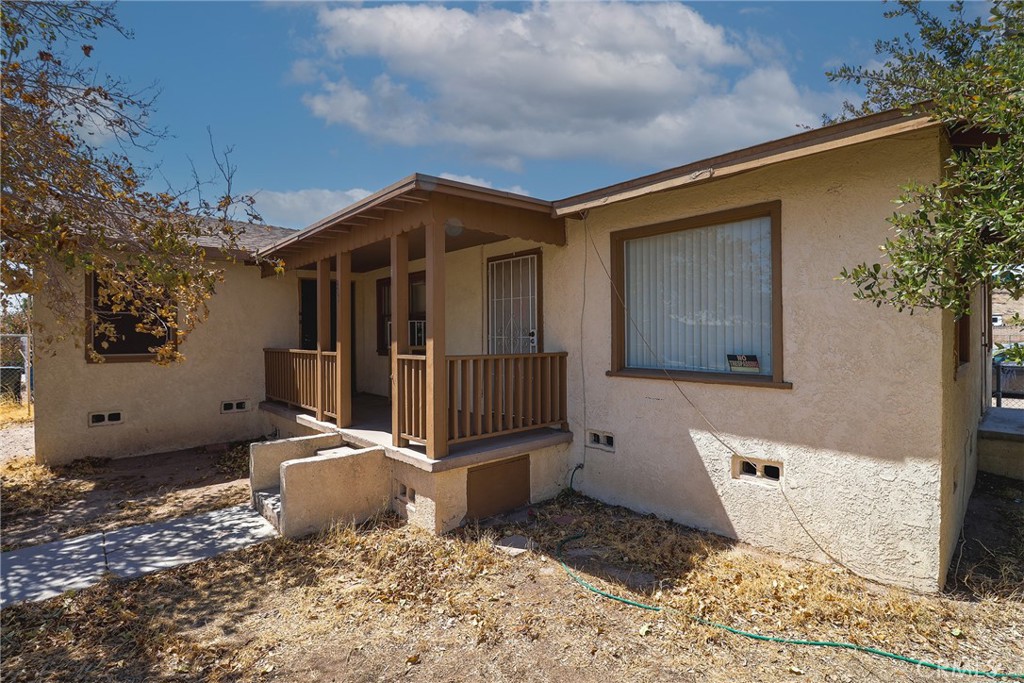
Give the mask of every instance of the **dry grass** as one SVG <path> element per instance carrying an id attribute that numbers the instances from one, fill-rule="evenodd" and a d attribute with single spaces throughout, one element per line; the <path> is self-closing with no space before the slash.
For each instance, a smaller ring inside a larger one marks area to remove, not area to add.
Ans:
<path id="1" fill-rule="evenodd" d="M 80 497 L 95 487 L 95 483 L 81 478 L 84 473 L 95 471 L 102 461 L 92 460 L 79 461 L 70 467 L 57 469 L 37 464 L 32 456 L 19 456 L 0 461 L 0 496 L 3 517 L 7 520 L 27 515 L 45 514 L 70 501 Z"/>
<path id="2" fill-rule="evenodd" d="M 31 404 L 27 407 L 15 400 L 8 394 L 0 394 L 0 429 L 11 425 L 26 424 L 31 423 L 34 419 L 34 412 Z"/>
<path id="3" fill-rule="evenodd" d="M 249 446 L 254 442 L 248 441 L 232 443 L 218 458 L 216 464 L 217 471 L 223 474 L 231 476 L 235 478 L 249 478 Z"/>
<path id="4" fill-rule="evenodd" d="M 1020 670 L 1024 657 L 1024 605 L 1019 600 L 918 595 L 871 584 L 836 569 L 754 552 L 721 539 L 574 496 L 538 507 L 533 523 L 486 530 L 470 528 L 440 539 L 403 525 L 388 515 L 361 529 L 341 528 L 301 542 L 276 541 L 131 582 L 110 581 L 75 595 L 2 610 L 2 661 L 4 681 L 109 680 L 254 681 L 265 680 L 565 680 L 602 682 L 613 680 L 831 680 L 949 680 L 911 666 L 847 652 L 755 643 L 689 621 L 690 613 L 767 634 L 853 641 L 930 660 L 983 669 Z M 608 591 L 674 609 L 667 613 L 644 612 L 593 595 L 571 581 L 551 557 L 560 539 L 579 531 L 588 535 L 569 546 L 582 577 Z M 542 551 L 511 559 L 494 550 L 494 538 L 523 531 L 540 543 Z"/>
<path id="5" fill-rule="evenodd" d="M 238 458 L 235 454 L 247 447 L 238 446 L 217 457 L 206 456 L 200 461 L 181 456 L 179 469 L 173 462 L 162 465 L 163 469 L 171 472 L 171 479 L 161 476 L 147 477 L 142 474 L 149 471 L 144 460 L 128 466 L 122 461 L 94 458 L 79 460 L 65 466 L 51 467 L 36 464 L 31 456 L 11 457 L 0 462 L 0 496 L 3 527 L 3 551 L 80 535 L 197 514 L 247 502 L 250 498 L 247 481 L 235 481 Z"/>

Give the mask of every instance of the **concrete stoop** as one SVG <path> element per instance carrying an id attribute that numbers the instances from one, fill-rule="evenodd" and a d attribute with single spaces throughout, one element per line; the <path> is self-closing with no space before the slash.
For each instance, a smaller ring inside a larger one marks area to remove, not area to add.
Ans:
<path id="1" fill-rule="evenodd" d="M 466 471 L 426 472 L 388 457 L 383 447 L 358 448 L 344 442 L 339 434 L 322 434 L 255 443 L 250 448 L 250 479 L 253 507 L 285 537 L 294 538 L 305 536 L 337 524 L 359 524 L 386 510 L 393 510 L 415 525 L 440 533 L 460 525 L 466 514 Z"/>
<path id="2" fill-rule="evenodd" d="M 281 503 L 281 498 L 280 487 L 273 487 L 268 489 L 253 491 L 252 496 L 253 507 L 264 518 L 272 524 L 276 530 L 280 531 Z"/>
<path id="3" fill-rule="evenodd" d="M 985 472 L 1024 481 L 1024 410 L 1003 408 L 990 408 L 984 416 L 978 430 L 978 469 Z"/>

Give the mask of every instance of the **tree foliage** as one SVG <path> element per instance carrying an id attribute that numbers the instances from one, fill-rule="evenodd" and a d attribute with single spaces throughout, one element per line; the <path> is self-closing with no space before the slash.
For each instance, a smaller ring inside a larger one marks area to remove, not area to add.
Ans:
<path id="1" fill-rule="evenodd" d="M 142 154 L 163 134 L 149 127 L 154 94 L 152 87 L 134 91 L 126 81 L 100 75 L 92 65 L 99 48 L 94 44 L 101 32 L 131 36 L 119 22 L 111 3 L 73 2 L 4 2 L 2 9 L 2 234 L 2 281 L 6 294 L 36 295 L 43 292 L 53 321 L 47 329 L 36 329 L 36 340 L 45 345 L 71 336 L 78 344 L 92 325 L 101 348 L 117 337 L 113 325 L 98 314 L 84 314 L 82 273 L 97 276 L 97 299 L 114 311 L 138 316 L 137 331 L 154 334 L 153 350 L 159 363 L 182 359 L 177 345 L 207 314 L 206 304 L 223 272 L 208 256 L 208 248 L 233 248 L 244 225 L 228 219 L 238 209 L 254 217 L 251 197 L 233 197 L 227 152 L 217 160 L 222 188 L 209 200 L 197 175 L 187 190 L 155 192 L 145 189 L 150 172 L 133 164 L 128 152 Z"/>
<path id="2" fill-rule="evenodd" d="M 897 108 L 920 111 L 922 107 L 956 134 L 974 133 L 981 144 L 951 147 L 943 177 L 938 182 L 905 186 L 890 220 L 895 230 L 882 247 L 883 263 L 864 263 L 843 271 L 842 276 L 857 286 L 857 297 L 903 310 L 938 308 L 950 310 L 958 317 L 970 312 L 972 293 L 991 277 L 1014 298 L 1024 297 L 1024 1 L 996 1 L 987 20 L 969 18 L 964 2 L 953 3 L 945 13 L 935 13 L 916 1 L 903 0 L 885 16 L 912 19 L 918 33 L 876 42 L 875 51 L 886 60 L 876 68 L 845 66 L 827 75 L 831 80 L 859 85 L 867 91 L 864 102 L 844 105 L 843 117 Z"/>

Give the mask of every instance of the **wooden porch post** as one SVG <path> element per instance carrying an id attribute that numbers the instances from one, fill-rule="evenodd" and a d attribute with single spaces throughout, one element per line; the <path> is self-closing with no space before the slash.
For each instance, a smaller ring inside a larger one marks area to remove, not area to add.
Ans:
<path id="1" fill-rule="evenodd" d="M 322 421 L 324 417 L 324 407 L 326 403 L 326 380 L 324 372 L 323 352 L 329 349 L 330 343 L 330 289 L 331 283 L 330 274 L 330 258 L 325 258 L 317 261 L 317 283 L 316 287 L 317 299 L 317 345 L 316 368 L 316 405 L 315 416 L 318 421 Z"/>
<path id="2" fill-rule="evenodd" d="M 336 334 L 336 395 L 335 399 L 336 413 L 336 424 L 340 427 L 347 427 L 352 425 L 352 373 L 351 369 L 352 335 L 351 318 L 353 314 L 351 304 L 351 252 L 339 250 L 336 257 L 337 307 Z"/>
<path id="3" fill-rule="evenodd" d="M 391 308 L 391 341 L 390 346 L 391 368 L 392 430 L 394 447 L 403 447 L 408 445 L 408 440 L 401 437 L 401 428 L 404 407 L 407 403 L 407 397 L 400 395 L 399 366 L 398 355 L 409 353 L 409 325 L 408 320 L 409 288 L 408 265 L 408 232 L 391 236 L 391 279 L 390 286 Z"/>
<path id="4" fill-rule="evenodd" d="M 426 450 L 428 458 L 438 459 L 448 455 L 448 439 L 446 410 L 447 404 L 447 372 L 445 332 L 445 234 L 443 225 L 435 223 L 426 226 L 426 400 Z"/>

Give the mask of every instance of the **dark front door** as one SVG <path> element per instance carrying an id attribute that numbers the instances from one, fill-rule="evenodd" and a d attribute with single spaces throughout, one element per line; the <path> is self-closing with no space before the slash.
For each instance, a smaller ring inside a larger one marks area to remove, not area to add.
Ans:
<path id="1" fill-rule="evenodd" d="M 301 349 L 315 350 L 317 346 L 317 325 L 318 321 L 316 287 L 316 281 L 312 279 L 301 279 L 301 304 L 300 315 L 301 337 Z M 336 287 L 332 284 L 330 291 L 330 331 L 331 337 L 329 351 L 334 349 L 336 342 L 336 330 L 337 310 Z"/>

